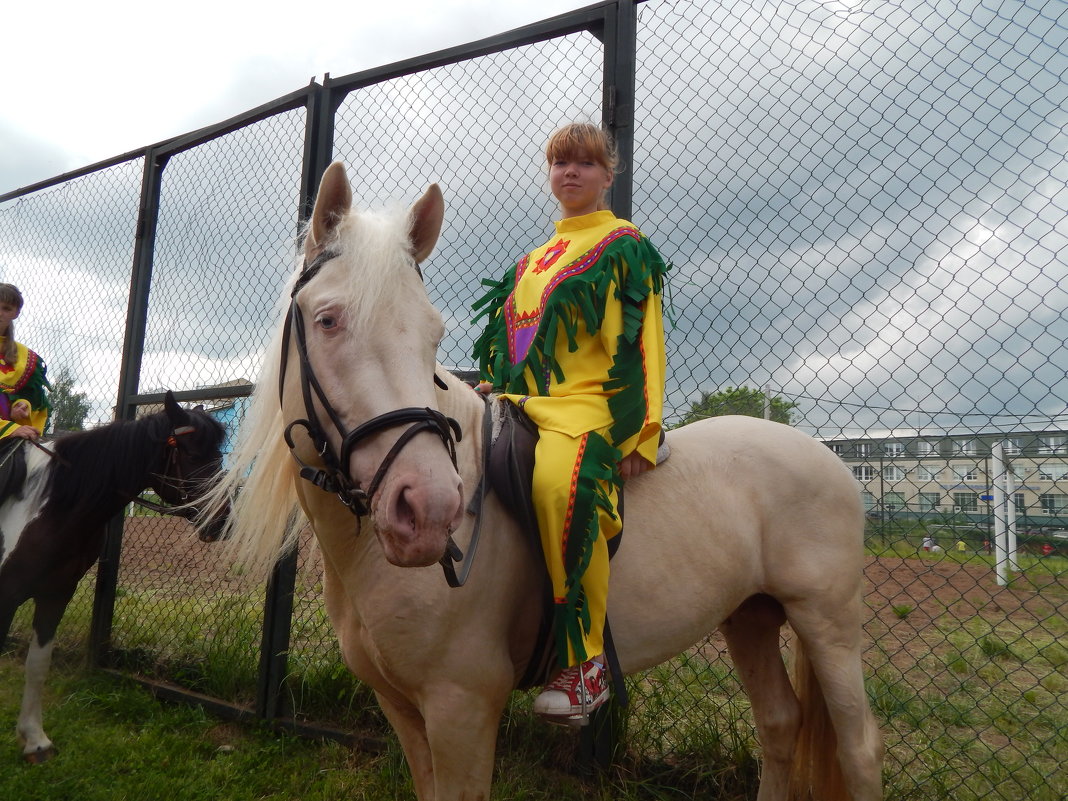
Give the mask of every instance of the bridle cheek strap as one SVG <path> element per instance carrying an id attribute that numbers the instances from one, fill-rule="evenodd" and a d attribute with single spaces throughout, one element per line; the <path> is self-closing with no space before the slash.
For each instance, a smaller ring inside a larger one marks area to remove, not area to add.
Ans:
<path id="1" fill-rule="evenodd" d="M 284 430 L 285 441 L 299 467 L 299 476 L 321 489 L 336 494 L 343 504 L 359 517 L 370 515 L 372 501 L 387 473 L 403 449 L 414 437 L 423 432 L 432 432 L 442 440 L 455 469 L 457 465 L 456 444 L 462 436 L 459 424 L 439 411 L 428 407 L 405 407 L 381 414 L 348 431 L 326 396 L 312 369 L 307 349 L 304 321 L 295 295 L 316 275 L 323 265 L 339 254 L 329 250 L 319 254 L 310 265 L 306 264 L 292 291 L 290 311 L 285 320 L 281 346 L 281 362 L 279 374 L 279 401 L 284 402 L 284 386 L 290 341 L 294 334 L 300 370 L 300 383 L 306 418 L 294 420 Z M 382 431 L 405 425 L 409 425 L 389 450 L 365 490 L 353 480 L 348 469 L 353 452 L 363 440 Z M 297 455 L 292 433 L 297 427 L 304 428 L 324 466 L 320 468 L 306 463 Z M 340 455 L 334 452 L 315 411 L 313 393 L 342 439 Z M 435 381 L 440 387 L 443 383 L 435 373 Z"/>

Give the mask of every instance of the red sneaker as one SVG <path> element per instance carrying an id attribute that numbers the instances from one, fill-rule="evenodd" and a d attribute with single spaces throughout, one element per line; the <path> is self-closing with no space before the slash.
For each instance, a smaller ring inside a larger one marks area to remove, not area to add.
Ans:
<path id="1" fill-rule="evenodd" d="M 573 666 L 564 670 L 541 691 L 534 703 L 534 712 L 547 717 L 581 721 L 606 702 L 609 696 L 609 689 L 605 668 L 594 661 L 588 661 L 579 666 Z M 580 668 L 584 680 L 580 689 Z"/>

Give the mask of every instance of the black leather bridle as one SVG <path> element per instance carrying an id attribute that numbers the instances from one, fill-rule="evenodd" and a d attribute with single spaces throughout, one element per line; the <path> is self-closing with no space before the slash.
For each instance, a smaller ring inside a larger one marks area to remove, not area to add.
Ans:
<path id="1" fill-rule="evenodd" d="M 165 441 L 166 448 L 162 473 L 156 474 L 162 482 L 176 491 L 178 495 L 178 508 L 167 503 L 159 504 L 136 497 L 132 501 L 147 509 L 163 514 L 181 517 L 192 520 L 198 513 L 195 507 L 189 505 L 190 496 L 187 490 L 189 483 L 183 473 L 180 457 L 180 447 L 178 437 L 192 433 L 196 430 L 194 426 L 188 425 L 173 428 Z"/>
<path id="2" fill-rule="evenodd" d="M 457 465 L 456 444 L 462 436 L 458 422 L 435 409 L 414 407 L 400 408 L 377 416 L 348 431 L 327 398 L 311 367 L 307 349 L 304 321 L 296 297 L 300 290 L 313 279 L 327 262 L 339 255 L 337 251 L 324 250 L 310 264 L 306 261 L 291 293 L 290 309 L 284 325 L 281 347 L 281 362 L 279 380 L 279 397 L 282 402 L 291 335 L 295 335 L 300 372 L 300 385 L 307 417 L 289 422 L 284 432 L 284 438 L 299 467 L 299 476 L 325 491 L 334 493 L 358 517 L 369 516 L 372 500 L 390 468 L 403 448 L 418 434 L 427 431 L 436 434 L 445 446 L 455 469 Z M 408 426 L 388 452 L 365 490 L 350 476 L 348 467 L 353 452 L 363 440 L 381 431 L 404 425 Z M 305 429 L 324 465 L 321 469 L 306 463 L 297 455 L 292 433 L 295 426 Z M 330 444 L 314 408 L 313 392 L 342 439 L 339 455 Z M 434 381 L 443 388 L 444 382 L 435 374 Z"/>

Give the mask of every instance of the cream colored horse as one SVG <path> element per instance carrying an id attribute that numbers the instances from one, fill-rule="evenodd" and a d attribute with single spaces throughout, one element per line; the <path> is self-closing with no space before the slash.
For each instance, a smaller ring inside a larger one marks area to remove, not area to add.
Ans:
<path id="1" fill-rule="evenodd" d="M 325 602 L 347 664 L 360 679 L 370 684 L 402 744 L 420 801 L 488 800 L 500 715 L 531 655 L 539 608 L 539 565 L 492 494 L 486 504 L 482 542 L 468 583 L 452 590 L 436 564 L 451 532 L 465 550 L 474 520 L 463 512 L 463 490 L 479 483 L 483 402 L 471 389 L 434 364 L 443 321 L 428 297 L 416 266 L 436 243 L 443 213 L 441 194 L 433 185 L 410 212 L 374 214 L 353 212 L 345 169 L 336 163 L 326 171 L 306 237 L 304 277 L 294 276 L 284 299 L 291 324 L 279 325 L 223 494 L 241 485 L 229 539 L 232 556 L 262 574 L 295 536 L 306 514 L 321 547 L 325 569 Z M 662 466 L 627 483 L 626 536 L 612 564 L 609 613 L 622 668 L 628 673 L 661 664 L 720 628 L 751 700 L 763 758 L 759 801 L 796 797 L 874 801 L 881 798 L 881 739 L 866 699 L 862 678 L 862 509 L 858 486 L 846 467 L 825 446 L 787 426 L 748 417 L 720 417 L 668 432 L 672 455 Z M 448 454 L 448 436 L 427 427 L 401 446 L 384 472 L 380 467 L 407 427 L 377 428 L 346 452 L 346 433 L 391 410 L 425 407 L 456 419 L 463 433 L 456 470 Z M 342 470 L 360 488 L 374 486 L 365 516 L 354 516 L 335 494 L 297 477 L 298 459 L 314 471 L 338 455 Z M 806 675 L 794 690 L 779 652 L 779 631 L 788 620 L 804 647 Z M 314 390 L 303 400 L 299 345 L 291 328 L 298 316 Z M 292 457 L 283 436 L 287 425 L 315 417 L 328 446 L 313 444 L 303 422 L 291 427 Z M 448 389 L 435 388 L 434 373 Z"/>

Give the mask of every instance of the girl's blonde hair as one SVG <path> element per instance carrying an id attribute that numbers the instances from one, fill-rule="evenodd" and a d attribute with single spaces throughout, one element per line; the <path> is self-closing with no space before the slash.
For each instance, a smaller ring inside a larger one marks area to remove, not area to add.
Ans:
<path id="1" fill-rule="evenodd" d="M 7 283 L 0 283 L 0 303 L 13 305 L 20 312 L 24 302 L 23 296 L 15 285 Z M 17 351 L 14 328 L 14 323 L 10 322 L 6 333 L 6 337 L 3 348 L 3 357 L 10 364 L 14 364 L 17 359 Z"/>
<path id="2" fill-rule="evenodd" d="M 572 123 L 562 127 L 551 135 L 546 148 L 546 156 L 549 166 L 559 159 L 569 160 L 578 157 L 584 157 L 601 165 L 613 175 L 618 167 L 618 156 L 615 144 L 610 134 L 601 127 L 588 123 Z"/>

